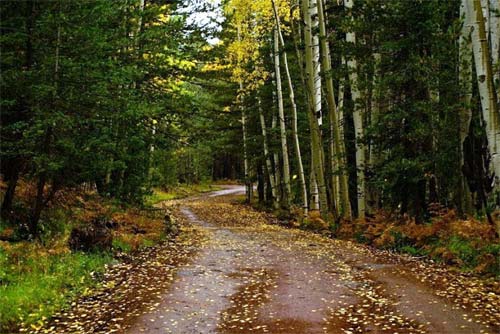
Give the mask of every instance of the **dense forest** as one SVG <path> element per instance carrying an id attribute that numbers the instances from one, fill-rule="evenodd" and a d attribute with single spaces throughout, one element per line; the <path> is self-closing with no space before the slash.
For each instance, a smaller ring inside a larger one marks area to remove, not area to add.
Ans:
<path id="1" fill-rule="evenodd" d="M 482 269 L 478 271 L 499 274 L 500 190 L 500 3 L 496 0 L 133 0 L 106 1 L 36 0 L 15 1 L 0 1 L 1 182 L 0 264 L 7 268 L 16 261 L 9 251 L 15 244 L 49 247 L 73 239 L 75 226 L 93 224 L 102 211 L 137 210 L 123 221 L 137 219 L 168 192 L 182 187 L 238 181 L 245 186 L 246 204 L 276 215 L 278 220 L 362 242 L 389 248 L 403 248 L 415 255 L 461 258 L 454 263 Z M 0 293 L 5 293 L 15 279 L 7 269 L 0 271 Z M 13 317 L 0 318 L 0 328 L 18 328 Z M 123 252 L 131 237 L 112 244 Z M 451 222 L 446 234 L 437 222 Z M 150 233 L 136 226 L 131 235 Z M 83 271 L 93 271 L 89 261 Z M 38 322 L 39 316 L 22 323 Z"/>
<path id="2" fill-rule="evenodd" d="M 365 1 L 354 4 L 350 1 L 340 2 L 303 1 L 299 4 L 277 1 L 229 1 L 227 10 L 232 13 L 227 20 L 234 34 L 229 39 L 228 51 L 232 57 L 233 78 L 240 83 L 239 97 L 246 140 L 246 179 L 250 182 L 259 177 L 271 190 L 269 198 L 277 205 L 289 207 L 291 203 L 300 203 L 304 209 L 319 209 L 324 218 L 342 219 L 363 218 L 383 209 L 409 215 L 422 222 L 428 214 L 430 206 L 436 203 L 464 214 L 484 215 L 493 224 L 496 219 L 493 213 L 498 206 L 499 144 L 498 83 L 498 2 L 490 1 Z"/>
<path id="3" fill-rule="evenodd" d="M 195 182 L 212 177 L 213 165 L 226 154 L 231 156 L 230 135 L 219 137 L 216 132 L 239 130 L 232 123 L 234 116 L 221 110 L 234 90 L 231 83 L 213 77 L 204 69 L 213 58 L 213 52 L 197 26 L 188 26 L 181 7 L 161 1 L 8 1 L 2 3 L 2 175 L 7 187 L 2 204 L 3 218 L 16 213 L 15 191 L 20 179 L 27 179 L 36 184 L 36 195 L 22 219 L 32 236 L 38 233 L 38 223 L 42 210 L 60 190 L 73 187 L 95 187 L 100 194 L 128 202 L 140 202 L 151 187 L 168 185 L 180 182 Z M 219 176 L 238 176 L 230 170 Z"/>
<path id="4" fill-rule="evenodd" d="M 112 2 L 31 1 L 2 3 L 2 175 L 7 187 L 1 206 L 4 218 L 12 212 L 16 187 L 21 177 L 36 182 L 36 196 L 29 210 L 29 231 L 35 234 L 42 209 L 60 189 L 85 185 L 96 188 L 100 194 L 138 203 L 151 187 L 216 178 L 240 178 L 247 184 L 249 197 L 254 183 L 259 182 L 259 198 L 285 210 L 296 204 L 305 210 L 319 210 L 326 220 L 362 218 L 383 209 L 410 215 L 421 222 L 429 214 L 429 206 L 436 203 L 464 214 L 484 216 L 492 223 L 498 220 L 494 213 L 499 204 L 499 129 L 498 102 L 499 80 L 498 3 L 494 1 L 371 1 L 338 3 L 271 1 L 226 1 L 217 26 L 207 21 L 204 27 L 185 20 L 198 4 L 186 6 L 144 1 Z M 209 44 L 207 36 L 219 35 Z"/>

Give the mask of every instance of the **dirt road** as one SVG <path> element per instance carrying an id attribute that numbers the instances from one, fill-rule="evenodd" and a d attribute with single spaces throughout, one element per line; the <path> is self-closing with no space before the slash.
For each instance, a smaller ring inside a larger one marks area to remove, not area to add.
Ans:
<path id="1" fill-rule="evenodd" d="M 318 333 L 471 333 L 500 333 L 500 299 L 497 282 L 488 282 L 415 259 L 374 250 L 351 242 L 335 240 L 311 233 L 269 224 L 269 217 L 238 203 L 233 195 L 243 192 L 241 187 L 233 186 L 221 191 L 179 202 L 178 212 L 187 223 L 182 236 L 175 244 L 169 243 L 141 257 L 135 264 L 118 275 L 124 281 L 101 296 L 85 300 L 77 305 L 74 310 L 58 320 L 50 333 L 151 333 L 198 334 L 207 333 L 281 333 L 285 334 Z"/>
<path id="2" fill-rule="evenodd" d="M 493 333 L 498 331 L 493 314 L 474 313 L 469 305 L 457 305 L 438 295 L 440 282 L 427 282 L 414 274 L 412 270 L 394 261 L 382 261 L 382 256 L 375 256 L 367 249 L 348 242 L 328 240 L 315 235 L 249 220 L 242 223 L 235 216 L 242 213 L 222 198 L 214 199 L 216 195 L 229 195 L 241 191 L 238 187 L 209 195 L 212 200 L 204 203 L 186 203 L 181 210 L 191 223 L 208 232 L 209 240 L 190 264 L 178 271 L 177 278 L 156 309 L 140 317 L 126 333 L 357 333 Z"/>

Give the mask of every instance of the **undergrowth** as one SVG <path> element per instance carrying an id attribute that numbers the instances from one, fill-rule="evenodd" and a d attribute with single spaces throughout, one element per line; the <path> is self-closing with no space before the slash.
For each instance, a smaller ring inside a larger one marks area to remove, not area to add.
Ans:
<path id="1" fill-rule="evenodd" d="M 56 249 L 49 253 L 46 248 L 38 243 L 28 242 L 20 242 L 13 245 L 3 242 L 0 245 L 0 332 L 14 331 L 23 322 L 34 328 L 41 327 L 45 321 L 56 311 L 68 305 L 71 300 L 85 291 L 92 288 L 98 282 L 93 277 L 104 270 L 106 264 L 112 260 L 110 254 L 97 253 L 92 255 L 79 252 L 72 253 L 65 250 L 58 254 Z"/>
<path id="2" fill-rule="evenodd" d="M 33 199 L 34 185 L 21 179 L 16 196 L 15 213 L 9 221 L 0 221 L 0 333 L 14 333 L 23 322 L 25 327 L 38 328 L 56 311 L 66 307 L 78 296 L 84 295 L 98 284 L 106 265 L 114 261 L 113 254 L 122 252 L 130 253 L 156 244 L 166 238 L 163 212 L 151 209 L 152 205 L 160 201 L 184 197 L 221 188 L 210 184 L 186 185 L 173 188 L 166 191 L 156 191 L 146 199 L 145 207 L 135 207 L 101 197 L 94 192 L 66 189 L 58 193 L 43 214 L 40 221 L 40 237 L 35 241 L 26 241 L 27 231 L 25 227 L 29 212 L 28 208 Z M 110 222 L 112 237 L 112 248 L 110 252 L 72 252 L 67 245 L 71 231 L 74 227 L 90 225 L 97 217 L 103 217 Z M 0 181 L 0 197 L 6 188 Z"/>
<path id="3" fill-rule="evenodd" d="M 500 276 L 500 241 L 495 235 L 494 229 L 490 224 L 473 218 L 463 219 L 458 218 L 453 210 L 442 210 L 437 214 L 432 216 L 430 220 L 424 223 L 416 223 L 414 219 L 407 217 L 397 217 L 381 211 L 372 217 L 362 220 L 357 220 L 353 222 L 341 222 L 334 234 L 339 237 L 353 239 L 358 242 L 367 244 L 384 249 L 389 249 L 409 254 L 413 256 L 424 257 L 458 267 L 465 271 L 469 271 L 481 274 Z"/>

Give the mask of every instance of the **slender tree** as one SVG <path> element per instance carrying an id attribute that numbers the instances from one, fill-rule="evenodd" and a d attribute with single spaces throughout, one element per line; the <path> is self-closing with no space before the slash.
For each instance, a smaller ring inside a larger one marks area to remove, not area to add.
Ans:
<path id="1" fill-rule="evenodd" d="M 329 109 L 329 117 L 331 137 L 330 142 L 331 147 L 330 160 L 332 175 L 332 186 L 337 185 L 340 196 L 336 202 L 340 203 L 341 214 L 347 219 L 351 219 L 351 211 L 349 199 L 347 168 L 345 161 L 345 147 L 343 138 L 341 138 L 339 129 L 341 128 L 338 119 L 338 115 L 337 106 L 335 100 L 335 95 L 332 74 L 332 68 L 330 51 L 325 21 L 324 7 L 323 0 L 317 0 L 318 14 L 320 37 L 322 67 L 325 75 L 325 79 L 327 94 L 327 102 Z M 332 197 L 336 198 L 336 191 L 332 191 Z"/>
<path id="2" fill-rule="evenodd" d="M 357 72 L 358 68 L 357 62 L 355 57 L 351 55 L 347 60 L 347 63 L 349 74 L 351 93 L 354 104 L 353 118 L 354 122 L 356 143 L 356 162 L 357 184 L 357 196 L 358 218 L 364 218 L 366 210 L 365 191 L 365 168 L 366 150 L 365 145 L 363 142 L 364 130 L 362 110 L 360 104 L 361 98 L 361 94 L 359 89 L 358 76 Z M 356 45 L 356 34 L 351 30 L 346 33 L 346 41 L 352 45 Z M 352 17 L 353 0 L 346 0 L 344 4 L 349 14 L 348 15 Z"/>
<path id="3" fill-rule="evenodd" d="M 262 106 L 261 98 L 257 95 L 257 100 L 259 113 L 259 117 L 261 126 L 263 141 L 264 157 L 265 155 L 266 166 L 269 177 L 269 181 L 271 189 L 273 207 L 276 209 L 279 207 L 279 203 L 277 197 L 276 180 L 275 171 L 273 168 L 269 148 L 266 123 Z"/>
<path id="4" fill-rule="evenodd" d="M 286 208 L 290 207 L 291 197 L 290 174 L 290 169 L 288 152 L 288 148 L 286 128 L 284 111 L 283 98 L 279 52 L 279 37 L 277 23 L 273 33 L 273 38 L 274 60 L 277 96 L 278 108 L 278 113 L 280 128 L 280 138 L 283 167 L 283 180 L 284 186 L 282 200 Z"/>
<path id="5" fill-rule="evenodd" d="M 312 23 L 318 21 L 312 19 L 317 16 L 317 7 L 315 1 L 302 0 L 302 12 L 304 19 L 305 63 L 305 73 L 307 82 L 309 111 L 308 116 L 311 135 L 311 148 L 312 156 L 311 169 L 314 170 L 314 181 L 317 183 L 319 202 L 321 214 L 325 219 L 328 212 L 328 204 L 326 192 L 326 186 L 324 174 L 323 155 L 322 138 L 319 121 L 321 118 L 320 110 L 321 112 L 321 90 L 318 84 L 321 80 L 319 76 L 319 48 L 317 36 L 314 32 L 317 26 Z M 316 46 L 313 42 L 316 41 Z"/>
<path id="6" fill-rule="evenodd" d="M 285 47 L 285 43 L 281 29 L 281 25 L 279 16 L 275 1 L 272 0 L 273 9 L 279 40 L 283 49 L 281 53 L 282 55 L 285 72 L 287 78 L 289 93 L 289 98 L 292 110 L 292 133 L 297 162 L 300 186 L 302 195 L 302 202 L 304 213 L 306 216 L 308 212 L 308 202 L 307 190 L 304 171 L 301 153 L 299 137 L 298 133 L 297 108 L 295 100 L 295 91 L 288 64 L 288 56 Z"/>

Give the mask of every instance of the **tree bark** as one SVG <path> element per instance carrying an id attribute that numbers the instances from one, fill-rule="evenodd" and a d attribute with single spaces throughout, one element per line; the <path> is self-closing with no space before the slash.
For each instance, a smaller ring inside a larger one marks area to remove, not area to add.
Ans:
<path id="1" fill-rule="evenodd" d="M 470 19 L 470 15 L 466 15 L 466 0 L 462 0 L 460 8 L 460 16 L 463 21 L 459 41 L 459 80 L 462 92 L 461 97 L 462 106 L 459 117 L 459 135 L 460 139 L 459 143 L 460 165 L 463 171 L 464 161 L 464 143 L 468 135 L 472 117 L 471 103 L 472 93 L 472 65 L 471 42 L 471 31 L 472 27 Z M 459 210 L 463 212 L 472 213 L 473 207 L 471 194 L 466 177 L 462 171 L 461 176 L 458 200 L 459 204 Z"/>
<path id="2" fill-rule="evenodd" d="M 380 106 L 382 98 L 382 94 L 379 87 L 378 83 L 380 79 L 381 73 L 380 65 L 381 61 L 381 53 L 374 53 L 373 58 L 374 66 L 373 71 L 372 88 L 370 94 L 369 93 L 371 106 L 369 116 L 369 121 L 371 125 L 377 124 L 379 122 L 380 112 Z M 370 212 L 378 209 L 380 193 L 372 183 L 366 183 L 366 204 Z M 380 149 L 375 144 L 373 139 L 370 142 L 367 166 L 373 176 L 373 170 L 380 160 Z"/>
<path id="3" fill-rule="evenodd" d="M 243 140 L 243 146 L 244 168 L 244 180 L 246 191 L 246 202 L 251 203 L 253 187 L 250 180 L 249 171 L 248 151 L 247 142 L 247 134 L 246 113 L 244 105 L 244 99 L 243 95 L 244 95 L 243 83 L 241 79 L 239 81 L 239 90 L 240 102 L 239 100 L 241 115 L 242 130 Z M 238 41 L 241 41 L 241 29 L 238 24 L 237 31 L 237 35 Z"/>
<path id="4" fill-rule="evenodd" d="M 490 9 L 488 22 L 489 26 L 490 41 L 492 62 L 492 66 L 494 70 L 493 77 L 496 90 L 497 97 L 500 96 L 500 70 L 499 66 L 500 52 L 500 1 L 496 0 L 490 0 L 489 9 Z"/>
<path id="5" fill-rule="evenodd" d="M 354 103 L 353 120 L 355 129 L 356 151 L 357 190 L 357 194 L 358 218 L 364 218 L 366 210 L 365 191 L 365 167 L 366 149 L 364 144 L 362 141 L 364 134 L 364 130 L 362 110 L 359 106 L 359 102 L 361 95 L 358 87 L 357 62 L 355 58 L 352 55 L 347 61 L 352 99 Z M 356 45 L 356 36 L 354 32 L 350 31 L 346 33 L 346 41 L 352 45 Z M 352 12 L 353 0 L 345 0 L 344 4 L 349 13 L 348 15 L 352 17 Z"/>
<path id="6" fill-rule="evenodd" d="M 317 0 L 318 8 L 318 13 L 322 60 L 323 71 L 325 74 L 325 80 L 327 91 L 327 102 L 329 109 L 329 117 L 331 137 L 330 144 L 331 156 L 330 161 L 332 172 L 332 185 L 338 185 L 340 195 L 335 202 L 340 202 L 340 214 L 347 219 L 351 219 L 351 211 L 348 190 L 348 177 L 346 173 L 347 170 L 345 160 L 345 147 L 343 138 L 341 138 L 339 130 L 340 126 L 337 116 L 338 112 L 335 100 L 335 95 L 332 74 L 332 69 L 330 51 L 326 30 L 325 18 L 323 0 Z M 332 191 L 332 197 L 336 198 L 336 191 Z"/>
<path id="7" fill-rule="evenodd" d="M 257 97 L 258 105 L 259 115 L 262 132 L 263 140 L 263 146 L 266 165 L 267 171 L 268 171 L 269 179 L 271 190 L 273 207 L 276 209 L 280 206 L 277 199 L 277 194 L 275 174 L 273 169 L 270 155 L 268 142 L 267 129 L 265 119 L 262 108 L 261 100 L 259 96 Z"/>
<path id="8" fill-rule="evenodd" d="M 273 8 L 279 39 L 283 49 L 282 54 L 283 62 L 287 79 L 289 91 L 289 98 L 292 109 L 292 134 L 294 142 L 294 146 L 296 153 L 300 186 L 301 188 L 304 215 L 307 215 L 308 211 L 308 200 L 306 183 L 301 153 L 300 144 L 298 133 L 297 116 L 297 109 L 295 101 L 295 96 L 293 84 L 288 65 L 288 58 L 285 49 L 285 44 L 281 29 L 280 20 L 274 0 L 272 0 Z"/>
<path id="9" fill-rule="evenodd" d="M 494 192 L 497 196 L 500 191 L 500 117 L 497 105 L 496 94 L 493 83 L 493 77 L 491 60 L 488 39 L 485 28 L 486 24 L 484 18 L 480 0 L 474 0 L 473 3 L 466 1 L 467 11 L 473 27 L 472 34 L 472 46 L 476 70 L 478 87 L 481 104 L 482 114 L 486 129 L 487 143 L 491 159 L 489 169 L 494 172 L 495 181 L 494 182 Z M 500 221 L 496 222 L 497 231 L 500 235 Z"/>
<path id="10" fill-rule="evenodd" d="M 282 200 L 285 208 L 289 208 L 291 203 L 290 169 L 288 153 L 288 149 L 283 101 L 283 95 L 281 78 L 281 74 L 279 54 L 279 40 L 277 27 L 276 26 L 273 33 L 274 35 L 273 41 L 274 55 L 274 60 L 276 83 L 277 100 L 278 104 L 278 110 L 280 129 L 280 140 L 282 153 L 283 169 L 283 180 L 284 186 Z"/>
<path id="11" fill-rule="evenodd" d="M 318 188 L 320 209 L 321 215 L 324 219 L 327 219 L 328 209 L 328 204 L 326 192 L 326 187 L 324 174 L 323 157 L 323 151 L 320 126 L 318 120 L 322 116 L 317 112 L 321 110 L 321 90 L 318 91 L 318 81 L 320 81 L 318 70 L 319 70 L 319 58 L 314 58 L 319 56 L 318 48 L 315 49 L 314 40 L 319 41 L 313 37 L 313 31 L 318 25 L 313 26 L 313 22 L 312 17 L 317 17 L 317 7 L 315 1 L 304 0 L 302 1 L 304 21 L 304 29 L 306 77 L 307 81 L 309 109 L 308 115 L 311 135 L 311 139 L 312 167 L 314 171 L 316 184 Z"/>

